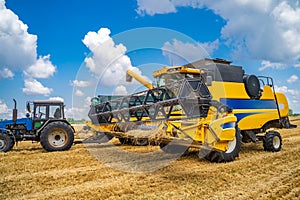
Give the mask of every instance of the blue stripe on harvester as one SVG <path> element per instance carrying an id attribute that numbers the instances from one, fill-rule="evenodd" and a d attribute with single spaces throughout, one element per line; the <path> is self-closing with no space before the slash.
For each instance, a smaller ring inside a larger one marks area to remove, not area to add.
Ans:
<path id="1" fill-rule="evenodd" d="M 273 100 L 260 100 L 242 99 L 228 99 L 222 98 L 224 99 L 220 99 L 220 102 L 227 105 L 228 106 L 233 109 L 277 109 L 276 102 Z"/>
<path id="2" fill-rule="evenodd" d="M 259 113 L 255 112 L 253 113 L 244 113 L 234 114 L 237 118 L 237 122 L 238 122 L 242 119 L 246 117 L 252 115 L 257 114 Z"/>
<path id="3" fill-rule="evenodd" d="M 235 128 L 235 122 L 229 122 L 231 123 L 227 123 L 222 125 L 222 129 L 231 128 Z"/>

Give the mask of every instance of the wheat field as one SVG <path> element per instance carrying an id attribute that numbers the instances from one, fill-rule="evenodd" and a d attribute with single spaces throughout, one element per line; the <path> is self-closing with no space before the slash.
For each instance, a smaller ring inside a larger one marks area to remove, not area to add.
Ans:
<path id="1" fill-rule="evenodd" d="M 254 144 L 243 144 L 240 155 L 234 162 L 226 163 L 211 163 L 198 157 L 197 152 L 192 150 L 169 165 L 156 171 L 147 173 L 137 173 L 125 172 L 108 166 L 97 159 L 87 150 L 83 144 L 76 144 L 69 151 L 49 153 L 42 149 L 39 143 L 21 142 L 9 153 L 0 153 L 0 199 L 300 199 L 300 118 L 293 118 L 291 123 L 298 124 L 298 129 L 288 129 L 279 130 L 283 139 L 283 146 L 281 152 L 273 153 L 263 151 L 262 143 Z M 153 146 L 140 147 L 123 145 L 119 147 L 127 151 L 140 152 L 151 150 L 157 151 L 159 147 Z M 94 148 L 104 148 L 101 146 Z"/>

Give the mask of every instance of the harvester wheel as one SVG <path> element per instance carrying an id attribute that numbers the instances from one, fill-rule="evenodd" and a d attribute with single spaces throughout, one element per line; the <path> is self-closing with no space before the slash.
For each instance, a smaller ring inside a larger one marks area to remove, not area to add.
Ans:
<path id="1" fill-rule="evenodd" d="M 267 132 L 263 139 L 263 144 L 265 152 L 266 151 L 277 152 L 281 150 L 282 143 L 282 139 L 280 133 L 276 131 L 272 130 Z"/>
<path id="2" fill-rule="evenodd" d="M 62 151 L 70 149 L 73 143 L 74 139 L 74 132 L 70 125 L 66 123 L 58 121 L 59 122 L 53 122 L 47 125 L 42 131 L 40 136 L 40 140 L 42 147 L 46 150 L 50 152 L 53 151 Z"/>
<path id="3" fill-rule="evenodd" d="M 148 140 L 144 139 L 139 139 L 141 140 L 136 140 L 135 143 L 135 145 L 140 146 L 147 146 L 149 144 Z"/>
<path id="4" fill-rule="evenodd" d="M 129 138 L 118 138 L 120 143 L 122 144 L 126 144 L 131 145 L 133 144 L 133 140 Z"/>
<path id="5" fill-rule="evenodd" d="M 225 152 L 224 152 L 213 150 L 206 155 L 205 158 L 206 159 L 212 162 L 218 162 L 216 163 L 225 162 L 230 162 L 234 160 L 235 160 L 236 157 L 238 157 L 241 145 L 241 140 L 240 129 L 236 128 L 236 133 L 235 137 L 233 141 L 229 142 L 228 146 L 228 150 Z"/>
<path id="6" fill-rule="evenodd" d="M 9 151 L 13 148 L 14 144 L 14 141 L 12 137 L 11 136 L 4 133 L 0 133 L 0 151 L 4 152 L 8 152 Z"/>

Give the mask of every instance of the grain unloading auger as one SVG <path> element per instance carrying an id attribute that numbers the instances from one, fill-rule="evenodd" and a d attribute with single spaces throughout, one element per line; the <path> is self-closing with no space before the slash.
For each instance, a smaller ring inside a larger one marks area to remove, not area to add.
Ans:
<path id="1" fill-rule="evenodd" d="M 116 98 L 112 96 L 100 96 L 93 99 L 89 115 L 91 121 L 88 125 L 99 133 L 98 138 L 100 142 L 109 140 L 113 137 L 117 137 L 123 143 L 128 142 L 138 144 L 143 144 L 152 143 L 159 144 L 162 150 L 168 153 L 180 153 L 187 146 L 202 147 L 202 153 L 205 153 L 205 158 L 214 162 L 225 162 L 234 160 L 238 155 L 240 147 L 241 139 L 239 131 L 236 125 L 236 118 L 228 107 L 217 101 L 213 100 L 211 94 L 206 85 L 202 76 L 191 78 L 184 78 L 162 87 L 152 87 L 144 81 L 142 83 L 149 86 L 147 90 L 129 95 Z"/>

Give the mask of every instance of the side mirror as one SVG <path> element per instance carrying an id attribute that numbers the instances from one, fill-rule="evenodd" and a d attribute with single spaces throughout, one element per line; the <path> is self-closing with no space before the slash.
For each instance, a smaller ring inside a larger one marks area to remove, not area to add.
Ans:
<path id="1" fill-rule="evenodd" d="M 29 103 L 28 101 L 26 107 L 28 112 L 31 113 L 30 101 Z"/>

